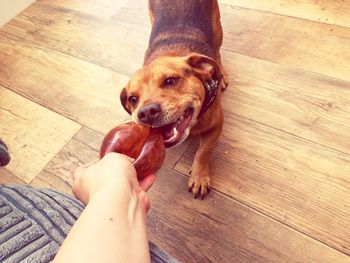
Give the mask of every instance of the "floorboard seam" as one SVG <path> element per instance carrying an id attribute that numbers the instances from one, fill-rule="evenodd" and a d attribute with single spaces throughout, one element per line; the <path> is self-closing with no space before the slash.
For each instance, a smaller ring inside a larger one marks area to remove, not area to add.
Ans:
<path id="1" fill-rule="evenodd" d="M 346 80 L 338 78 L 331 76 L 326 75 L 316 72 L 308 70 L 298 67 L 292 65 L 277 63 L 270 60 L 263 59 L 258 57 L 250 56 L 245 54 L 230 50 L 222 46 L 221 49 L 221 57 L 223 57 L 222 51 L 227 52 L 232 54 L 241 56 L 249 58 L 254 59 L 268 63 L 269 63 L 290 69 L 294 69 L 302 71 L 309 74 L 314 74 L 320 76 L 324 78 L 328 78 L 330 80 L 338 81 L 343 82 L 350 85 L 350 80 Z M 225 67 L 224 58 L 223 60 L 222 58 L 223 64 L 224 69 Z"/>
<path id="2" fill-rule="evenodd" d="M 227 114 L 231 114 L 240 118 L 248 120 L 252 122 L 269 128 L 289 135 L 299 139 L 300 140 L 308 142 L 314 144 L 318 145 L 324 148 L 329 149 L 336 152 L 350 157 L 350 153 L 347 153 L 337 149 L 327 146 L 317 142 L 311 140 L 297 135 L 287 131 L 282 130 L 282 129 L 271 126 L 265 123 L 260 122 L 249 118 L 244 116 L 239 115 L 231 112 L 225 111 L 223 111 Z"/>
<path id="3" fill-rule="evenodd" d="M 300 17 L 284 14 L 273 12 L 265 10 L 258 9 L 241 6 L 235 4 L 219 3 L 220 6 L 228 6 L 232 9 L 236 9 L 237 8 L 245 10 L 249 10 L 256 11 L 262 13 L 266 13 L 271 14 L 277 16 L 285 17 L 290 18 L 301 20 L 307 22 L 311 22 L 324 25 L 334 26 L 349 30 L 350 28 L 350 27 L 345 26 L 337 24 L 324 22 Z"/>
<path id="4" fill-rule="evenodd" d="M 91 61 L 78 56 L 76 56 L 67 52 L 50 47 L 50 45 L 27 39 L 12 33 L 6 32 L 0 30 L 0 35 L 1 33 L 9 35 L 16 37 L 14 38 L 9 38 L 14 41 L 18 41 L 18 39 L 25 41 L 28 43 L 34 44 L 31 46 L 43 51 L 48 51 L 55 52 L 59 54 L 62 54 L 69 57 L 94 65 L 102 69 L 107 70 L 111 72 L 119 74 L 123 76 L 127 77 L 131 74 L 129 72 L 125 72 L 117 71 L 111 67 L 107 67 L 98 63 L 94 62 L 96 61 Z M 15 39 L 15 38 L 19 38 L 17 39 Z"/>
<path id="5" fill-rule="evenodd" d="M 221 191 L 214 188 L 210 190 L 213 191 L 226 197 L 234 201 L 235 202 L 240 204 L 245 207 L 254 211 L 259 214 L 264 216 L 277 223 L 281 224 L 290 229 L 313 240 L 314 240 L 323 245 L 340 253 L 350 257 L 350 252 L 348 252 L 342 251 L 337 248 L 322 241 L 290 225 L 289 225 L 275 217 L 266 213 L 266 212 L 259 210 L 259 209 L 237 199 Z M 184 177 L 188 179 L 187 175 L 173 168 L 170 168 L 175 172 L 180 174 Z"/>

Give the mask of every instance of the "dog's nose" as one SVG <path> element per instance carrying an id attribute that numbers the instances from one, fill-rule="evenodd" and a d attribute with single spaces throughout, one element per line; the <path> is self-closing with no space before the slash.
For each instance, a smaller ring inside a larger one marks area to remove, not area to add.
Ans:
<path id="1" fill-rule="evenodd" d="M 139 121 L 143 123 L 152 125 L 156 119 L 157 117 L 161 112 L 161 108 L 160 104 L 155 103 L 151 103 L 144 106 L 138 111 L 138 117 Z"/>

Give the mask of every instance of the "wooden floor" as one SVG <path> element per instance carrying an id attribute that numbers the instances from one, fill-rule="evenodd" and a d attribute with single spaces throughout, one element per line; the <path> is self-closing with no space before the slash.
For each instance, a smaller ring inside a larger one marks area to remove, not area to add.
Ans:
<path id="1" fill-rule="evenodd" d="M 225 116 L 224 130 L 211 159 L 213 190 L 204 201 L 194 200 L 186 187 L 188 172 L 198 140 L 192 138 L 177 148 L 168 151 L 166 164 L 158 174 L 158 180 L 150 192 L 152 207 L 149 216 L 149 236 L 151 240 L 183 262 L 350 262 L 350 1 L 282 0 L 220 0 L 220 6 L 224 30 L 223 63 L 229 75 L 230 85 L 223 97 Z M 119 103 L 119 93 L 129 76 L 141 65 L 150 30 L 146 0 L 39 0 L 0 29 L 0 136 L 8 143 L 12 157 L 10 165 L 0 171 L 0 181 L 22 183 L 55 188 L 70 193 L 71 173 L 77 165 L 95 160 L 103 135 L 111 128 L 129 118 Z"/>

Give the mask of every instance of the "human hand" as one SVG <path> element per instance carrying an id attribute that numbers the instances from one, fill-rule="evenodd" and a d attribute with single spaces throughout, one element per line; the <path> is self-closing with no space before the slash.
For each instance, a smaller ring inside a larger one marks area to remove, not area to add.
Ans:
<path id="1" fill-rule="evenodd" d="M 82 201 L 86 205 L 98 193 L 102 191 L 111 191 L 119 194 L 119 198 L 132 198 L 132 196 L 136 196 L 147 212 L 150 205 L 146 191 L 151 187 L 155 180 L 155 175 L 146 176 L 142 181 L 138 181 L 135 169 L 131 161 L 127 156 L 116 153 L 109 153 L 100 160 L 97 160 L 87 165 L 83 166 L 77 168 L 74 174 L 74 180 L 72 190 L 76 197 Z"/>
<path id="2" fill-rule="evenodd" d="M 150 262 L 147 232 L 147 213 L 149 206 L 149 202 L 146 191 L 149 189 L 155 180 L 155 175 L 148 176 L 139 182 L 137 178 L 135 169 L 130 159 L 126 156 L 115 153 L 109 153 L 99 160 L 79 168 L 74 172 L 74 180 L 72 189 L 74 193 L 86 206 L 82 213 L 73 226 L 61 247 L 56 257 L 54 262 L 115 262 L 116 260 L 122 262 Z"/>

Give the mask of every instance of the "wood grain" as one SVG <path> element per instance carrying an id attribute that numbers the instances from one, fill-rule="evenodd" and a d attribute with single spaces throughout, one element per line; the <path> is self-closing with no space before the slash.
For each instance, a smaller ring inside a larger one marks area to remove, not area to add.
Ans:
<path id="1" fill-rule="evenodd" d="M 336 78 L 346 81 L 350 81 L 350 28 L 338 27 L 337 26 L 302 20 L 295 18 L 282 16 L 274 14 L 224 5 L 221 9 L 223 27 L 224 31 L 224 40 L 223 49 L 240 54 L 265 60 L 280 64 L 298 68 Z"/>
<path id="2" fill-rule="evenodd" d="M 43 188 L 53 189 L 60 192 L 73 196 L 72 190 L 72 182 L 65 181 L 65 180 L 59 177 L 55 174 L 48 170 L 42 170 L 35 178 L 30 184 L 31 186 Z"/>
<path id="3" fill-rule="evenodd" d="M 151 192 L 152 209 L 149 216 L 149 235 L 154 243 L 184 262 L 350 262 L 350 192 L 349 169 L 350 157 L 350 100 L 350 51 L 349 5 L 346 1 L 286 0 L 253 1 L 220 0 L 221 18 L 225 32 L 222 59 L 231 84 L 222 97 L 225 114 L 224 132 L 211 159 L 214 189 L 205 201 L 194 200 L 187 191 L 185 175 L 189 169 L 198 140 L 191 138 L 179 147 L 167 151 L 167 159 Z M 0 30 L 0 92 L 0 105 L 8 110 L 0 110 L 0 136 L 8 142 L 13 156 L 20 156 L 17 166 L 24 171 L 11 171 L 11 165 L 0 171 L 0 182 L 28 182 L 32 180 L 32 185 L 48 187 L 71 194 L 72 173 L 77 166 L 96 160 L 103 135 L 110 129 L 129 117 L 119 103 L 119 92 L 133 72 L 141 66 L 150 31 L 146 0 L 100 0 L 39 0 Z M 37 158 L 24 157 L 25 150 L 46 160 L 36 164 Z M 37 168 L 30 179 L 25 177 L 33 165 Z M 29 142 L 18 140 L 24 136 Z M 49 143 L 50 154 L 45 152 Z"/>
<path id="4" fill-rule="evenodd" d="M 224 53 L 223 62 L 228 68 L 230 87 L 223 95 L 223 107 L 226 111 L 284 131 L 345 153 L 350 154 L 350 99 L 350 82 L 341 81 L 297 69 L 293 69 L 265 61 L 231 53 Z"/>
<path id="5" fill-rule="evenodd" d="M 115 19 L 105 19 L 59 7 L 53 1 L 41 1 L 33 4 L 25 13 L 18 16 L 9 24 L 2 27 L 1 31 L 14 35 L 33 42 L 45 47 L 85 60 L 117 72 L 128 75 L 132 73 L 142 65 L 143 57 L 147 46 L 150 29 L 149 25 L 144 22 L 148 20 L 148 13 L 143 11 L 125 6 L 121 8 L 117 8 L 114 13 Z M 137 2 L 142 6 L 140 1 Z"/>
<path id="6" fill-rule="evenodd" d="M 0 133 L 3 140 L 7 143 L 11 157 L 11 162 L 6 168 L 7 170 L 27 183 L 31 182 L 35 177 L 51 159 L 67 142 L 79 129 L 80 125 L 65 118 L 51 111 L 0 86 L 0 124 Z"/>
<path id="7" fill-rule="evenodd" d="M 137 3 L 136 1 L 122 0 L 114 1 L 116 0 L 101 0 L 97 1 L 93 0 L 62 0 L 51 2 L 53 1 L 41 0 L 37 0 L 38 3 L 47 4 L 53 5 L 56 8 L 63 8 L 70 12 L 74 12 L 75 11 L 93 16 L 107 19 L 112 17 L 117 11 L 126 6 L 132 5 L 133 3 Z M 133 5 L 132 8 L 136 8 Z"/>
<path id="8" fill-rule="evenodd" d="M 22 184 L 25 182 L 20 179 L 20 178 L 15 176 L 8 171 L 3 167 L 1 167 L 0 170 L 0 184 Z"/>
<path id="9" fill-rule="evenodd" d="M 164 168 L 158 175 L 156 183 L 150 191 L 151 208 L 148 220 L 149 224 L 149 234 L 151 241 L 155 242 L 182 262 L 319 262 L 348 262 L 350 258 L 334 250 L 329 250 L 326 246 L 295 231 L 223 195 L 213 191 L 205 201 L 196 200 L 192 198 L 191 194 L 183 190 L 187 182 L 186 178 L 170 169 Z"/>
<path id="10" fill-rule="evenodd" d="M 157 180 L 154 186 L 150 191 L 150 198 L 152 206 L 148 219 L 149 233 L 150 240 L 182 262 L 233 262 L 268 262 L 282 260 L 286 262 L 320 262 L 346 262 L 348 257 L 322 244 L 271 219 L 264 215 L 214 191 L 205 201 L 194 200 L 190 194 L 185 190 L 186 180 L 183 175 L 164 166 L 157 174 Z M 69 193 L 69 186 L 72 182 L 72 171 L 80 164 L 85 164 L 96 158 L 99 142 L 102 136 L 90 129 L 83 127 L 76 135 L 45 168 L 33 182 L 33 185 L 52 188 Z M 307 253 L 302 253 L 305 247 L 309 248 Z"/>
<path id="11" fill-rule="evenodd" d="M 148 22 L 148 16 L 143 3 L 140 9 L 125 8 L 117 9 L 114 19 L 104 19 L 93 17 L 83 13 L 70 12 L 65 9 L 58 8 L 48 2 L 42 1 L 31 6 L 26 14 L 18 17 L 11 23 L 3 28 L 3 31 L 51 48 L 92 62 L 124 74 L 131 74 L 141 65 L 144 52 L 146 48 L 150 28 Z M 303 69 L 339 79 L 350 81 L 350 67 L 348 63 L 350 51 L 350 29 L 343 27 L 302 20 L 295 18 L 282 16 L 270 13 L 227 5 L 221 5 L 222 19 L 225 35 L 223 48 L 229 51 Z M 115 43 L 110 49 L 103 49 L 110 43 Z"/>
<path id="12" fill-rule="evenodd" d="M 121 106 L 119 100 L 119 94 L 121 90 L 127 82 L 127 78 L 121 75 L 67 55 L 50 50 L 39 48 L 24 41 L 10 39 L 0 35 L 0 61 L 7 66 L 0 67 L 0 84 L 68 118 L 101 132 L 106 132 L 113 127 L 129 118 L 129 116 Z"/>
<path id="13" fill-rule="evenodd" d="M 286 16 L 290 16 L 330 24 L 342 26 L 346 27 L 350 27 L 350 3 L 347 1 L 337 0 L 329 1 L 307 0 L 300 0 L 296 1 L 292 0 L 271 0 L 267 1 L 253 0 L 248 1 L 244 0 L 219 0 L 219 4 L 225 4 L 264 11 Z"/>
<path id="14" fill-rule="evenodd" d="M 234 115 L 228 112 L 225 116 L 224 130 L 216 149 L 212 154 L 211 166 L 213 185 L 215 189 L 276 219 L 345 253 L 350 254 L 350 223 L 348 219 L 350 215 L 350 181 L 347 177 L 350 173 L 350 156 L 297 137 Z M 196 147 L 194 142 L 185 153 L 176 166 L 177 171 L 185 173 L 189 170 Z"/>
<path id="15" fill-rule="evenodd" d="M 57 177 L 63 180 L 64 183 L 71 186 L 73 182 L 73 173 L 78 166 L 87 164 L 98 159 L 98 148 L 90 145 L 74 138 L 66 144 L 66 145 L 48 164 L 43 171 L 43 176 L 48 173 L 54 174 Z M 86 129 L 83 130 L 78 133 L 86 133 Z M 102 137 L 100 134 L 96 134 L 97 137 Z M 79 135 L 80 137 L 85 135 Z"/>

